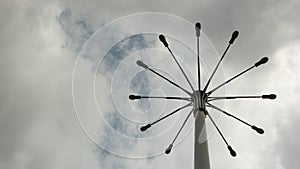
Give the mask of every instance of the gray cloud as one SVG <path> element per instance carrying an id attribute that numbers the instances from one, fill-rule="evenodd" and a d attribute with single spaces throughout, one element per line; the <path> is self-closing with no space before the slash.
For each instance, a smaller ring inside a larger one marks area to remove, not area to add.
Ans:
<path id="1" fill-rule="evenodd" d="M 149 160 L 134 160 L 123 158 L 98 150 L 85 136 L 79 126 L 73 109 L 70 86 L 73 64 L 79 50 L 86 40 L 96 29 L 109 21 L 130 13 L 141 11 L 155 11 L 171 13 L 185 18 L 191 21 L 201 20 L 204 31 L 212 41 L 220 54 L 224 48 L 233 29 L 239 29 L 241 34 L 223 63 L 227 77 L 255 62 L 263 55 L 268 54 L 271 60 L 267 67 L 256 70 L 227 87 L 227 92 L 231 94 L 275 92 L 278 96 L 278 100 L 273 103 L 267 102 L 246 101 L 235 103 L 228 103 L 225 108 L 235 113 L 244 112 L 237 115 L 266 128 L 266 134 L 260 138 L 247 129 L 225 118 L 220 125 L 232 144 L 238 151 L 238 158 L 231 160 L 225 147 L 217 135 L 210 139 L 210 155 L 213 168 L 273 168 L 297 168 L 299 164 L 297 157 L 299 153 L 299 136 L 297 135 L 299 118 L 298 98 L 299 68 L 299 42 L 298 1 L 210 1 L 193 1 L 189 3 L 181 1 L 135 1 L 65 1 L 55 2 L 39 1 L 9 2 L 1 1 L 0 52 L 1 50 L 0 76 L 1 82 L 0 97 L 0 168 L 132 168 L 182 168 L 185 164 L 192 168 L 192 149 L 189 143 L 194 140 L 190 138 L 178 147 L 171 156 L 160 156 Z M 237 126 L 232 130 L 232 125 Z"/>

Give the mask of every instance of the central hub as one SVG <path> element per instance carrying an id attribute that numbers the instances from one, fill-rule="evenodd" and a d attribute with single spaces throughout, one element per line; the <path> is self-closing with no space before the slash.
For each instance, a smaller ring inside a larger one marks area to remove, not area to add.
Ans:
<path id="1" fill-rule="evenodd" d="M 196 113 L 198 113 L 200 111 L 200 112 L 204 112 L 205 114 L 206 109 L 205 104 L 207 100 L 207 95 L 204 91 L 200 90 L 195 91 L 191 96 L 192 98 L 193 107 L 194 105 L 194 110 L 199 110 L 199 111 L 195 111 L 194 117 L 195 115 L 196 117 Z"/>

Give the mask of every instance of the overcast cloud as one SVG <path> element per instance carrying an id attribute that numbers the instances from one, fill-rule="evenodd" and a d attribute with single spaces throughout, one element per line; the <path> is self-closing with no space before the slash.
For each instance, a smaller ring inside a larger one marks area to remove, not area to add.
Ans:
<path id="1" fill-rule="evenodd" d="M 247 127 L 224 116 L 219 125 L 238 155 L 235 159 L 230 156 L 220 137 L 216 134 L 209 139 L 209 145 L 211 168 L 216 169 L 228 168 L 289 169 L 298 169 L 300 165 L 298 158 L 300 151 L 299 145 L 300 115 L 298 104 L 300 100 L 298 93 L 300 80 L 300 35 L 299 29 L 300 3 L 296 0 L 241 1 L 235 0 L 223 1 L 209 0 L 195 1 L 144 1 L 138 0 L 120 1 L 99 0 L 81 1 L 77 0 L 49 1 L 23 0 L 25 1 L 0 1 L 0 82 L 0 168 L 5 169 L 92 168 L 103 169 L 172 168 L 176 169 L 187 168 L 193 168 L 193 137 L 191 133 L 169 156 L 164 155 L 140 159 L 124 158 L 103 150 L 88 138 L 78 122 L 74 109 L 72 97 L 72 75 L 75 62 L 81 48 L 92 34 L 107 23 L 122 16 L 138 12 L 159 12 L 168 13 L 182 17 L 192 22 L 200 21 L 204 32 L 210 39 L 219 53 L 223 52 L 232 31 L 236 29 L 240 30 L 240 35 L 223 62 L 223 66 L 226 79 L 251 65 L 265 55 L 269 55 L 270 61 L 267 65 L 254 70 L 228 86 L 226 90 L 226 94 L 261 94 L 276 93 L 278 97 L 276 101 L 265 100 L 261 101 L 251 100 L 227 102 L 224 108 L 248 121 L 264 128 L 266 132 L 263 136 L 259 136 Z M 129 148 L 121 145 L 119 149 L 127 152 L 140 153 L 151 152 L 152 148 L 138 149 L 142 144 L 137 143 Z M 105 85 L 109 83 L 104 76 L 101 82 Z M 129 127 L 121 130 L 129 132 L 134 129 Z M 96 58 L 86 58 L 88 63 Z M 83 78 L 82 86 L 86 86 Z"/>

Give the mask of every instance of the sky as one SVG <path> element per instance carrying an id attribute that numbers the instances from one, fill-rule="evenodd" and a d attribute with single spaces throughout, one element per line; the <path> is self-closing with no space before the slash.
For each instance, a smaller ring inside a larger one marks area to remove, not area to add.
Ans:
<path id="1" fill-rule="evenodd" d="M 227 95 L 249 94 L 263 94 L 276 93 L 277 100 L 253 100 L 229 101 L 222 105 L 224 109 L 265 129 L 265 135 L 259 135 L 247 127 L 223 115 L 218 124 L 226 137 L 239 155 L 235 158 L 231 157 L 220 137 L 215 133 L 208 139 L 211 168 L 216 169 L 226 168 L 295 169 L 300 165 L 298 160 L 300 136 L 296 133 L 300 130 L 299 94 L 300 41 L 299 2 L 295 0 L 240 1 L 236 0 L 220 1 L 213 0 L 187 1 L 144 1 L 138 0 L 120 1 L 96 0 L 82 1 L 77 0 L 47 1 L 26 0 L 22 1 L 0 1 L 0 60 L 0 135 L 0 169 L 75 168 L 107 169 L 170 168 L 193 168 L 193 137 L 191 120 L 180 138 L 181 142 L 175 148 L 170 155 L 160 154 L 172 139 L 188 110 L 147 133 L 140 133 L 138 124 L 153 120 L 177 107 L 179 103 L 170 102 L 130 102 L 124 98 L 130 93 L 183 94 L 161 83 L 160 79 L 132 64 L 138 58 L 152 65 L 167 76 L 181 83 L 185 83 L 177 67 L 170 62 L 170 57 L 163 47 L 158 41 L 155 34 L 147 34 L 128 36 L 144 29 L 155 30 L 158 23 L 160 29 L 169 35 L 168 40 L 173 46 L 189 76 L 195 76 L 193 69 L 189 70 L 193 61 L 193 54 L 183 57 L 180 52 L 187 54 L 194 49 L 192 38 L 194 27 L 183 29 L 189 26 L 186 21 L 192 23 L 201 22 L 203 32 L 219 54 L 223 52 L 233 30 L 240 30 L 240 35 L 224 60 L 218 79 L 227 79 L 256 62 L 263 56 L 268 56 L 270 60 L 267 64 L 256 69 L 227 86 L 225 91 Z M 163 16 L 149 21 L 131 20 L 132 24 L 121 27 L 109 23 L 121 17 L 142 12 L 157 12 L 163 15 L 170 14 L 174 20 L 166 23 Z M 210 72 L 212 63 L 216 56 L 205 61 L 206 71 Z M 170 26 L 185 23 L 182 28 Z M 165 57 L 151 57 L 153 53 Z M 129 86 L 122 90 L 122 85 Z M 119 132 L 123 137 L 116 137 Z M 121 42 L 111 48 L 117 41 Z M 87 53 L 81 49 L 87 49 Z"/>

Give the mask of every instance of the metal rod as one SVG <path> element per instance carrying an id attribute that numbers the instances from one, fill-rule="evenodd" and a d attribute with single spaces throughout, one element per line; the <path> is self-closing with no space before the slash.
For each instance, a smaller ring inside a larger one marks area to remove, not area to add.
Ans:
<path id="1" fill-rule="evenodd" d="M 199 48 L 200 44 L 199 46 L 199 37 L 197 37 L 197 58 L 198 72 L 198 90 L 201 90 L 201 80 L 200 65 L 200 55 L 199 52 L 200 54 L 199 50 L 200 46 Z"/>
<path id="2" fill-rule="evenodd" d="M 178 100 L 191 101 L 191 98 L 187 97 L 181 97 L 165 96 L 149 96 L 133 95 L 129 95 L 129 99 L 132 100 L 147 98 L 151 98 L 152 100 L 152 98 L 157 99 L 165 99 Z"/>
<path id="3" fill-rule="evenodd" d="M 238 37 L 239 33 L 236 29 L 232 34 L 231 39 L 230 37 L 229 43 L 223 54 L 215 68 L 208 81 L 205 86 L 204 91 L 203 89 L 204 93 L 207 89 L 215 73 L 223 59 L 229 49 L 229 48 L 234 42 L 237 37 Z"/>
<path id="4" fill-rule="evenodd" d="M 191 98 L 183 97 L 167 97 L 153 96 L 141 96 L 141 98 L 153 98 L 164 99 L 179 100 L 191 101 Z"/>
<path id="5" fill-rule="evenodd" d="M 231 117 L 232 117 L 237 120 L 251 127 L 253 125 L 251 125 L 243 120 L 242 120 L 239 118 L 221 109 L 216 106 L 213 105 L 209 103 L 207 103 L 210 107 L 219 111 Z"/>
<path id="6" fill-rule="evenodd" d="M 213 124 L 214 126 L 217 130 L 220 135 L 225 143 L 226 143 L 227 147 L 229 145 L 227 141 L 220 130 L 216 124 L 213 119 L 207 111 L 207 114 L 209 118 Z"/>
<path id="7" fill-rule="evenodd" d="M 210 95 L 211 94 L 218 89 L 223 86 L 227 84 L 231 81 L 238 77 L 254 68 L 256 66 L 250 66 L 252 67 L 248 68 L 240 73 L 231 78 L 218 86 L 207 93 L 207 95 Z"/>
<path id="8" fill-rule="evenodd" d="M 190 103 L 177 109 L 161 118 L 153 122 L 148 124 L 141 127 L 140 129 L 143 133 L 145 131 L 153 125 L 161 121 L 162 120 L 163 120 L 179 111 L 191 105 L 193 103 Z"/>
<path id="9" fill-rule="evenodd" d="M 189 113 L 185 120 L 184 121 L 180 129 L 177 133 L 171 144 L 173 145 L 180 133 L 185 125 L 187 121 L 194 109 L 192 109 Z"/>
<path id="10" fill-rule="evenodd" d="M 239 121 L 249 126 L 258 133 L 261 134 L 265 133 L 264 132 L 264 131 L 263 129 L 258 127 L 254 125 L 252 125 L 248 123 L 233 115 L 232 115 L 229 113 L 215 106 L 210 104 L 211 103 L 208 103 L 209 107 L 211 107 L 221 112 L 222 112 L 227 115 L 234 118 Z"/>
<path id="11" fill-rule="evenodd" d="M 149 124 L 153 125 L 168 117 L 183 109 L 191 105 L 191 103 L 188 104 L 177 109 L 165 116 Z"/>
<path id="12" fill-rule="evenodd" d="M 255 98 L 262 98 L 262 96 L 225 96 L 223 97 L 208 97 L 208 101 L 220 100 L 229 99 L 240 99 Z"/>
<path id="13" fill-rule="evenodd" d="M 182 73 L 187 81 L 193 92 L 195 92 L 195 91 L 191 83 L 186 74 L 180 65 L 173 53 L 169 47 L 167 47 L 167 48 L 172 56 L 176 63 L 180 69 Z"/>
<path id="14" fill-rule="evenodd" d="M 197 57 L 198 73 L 198 90 L 201 90 L 201 82 L 200 67 L 200 53 L 199 55 L 200 51 L 199 53 L 200 43 L 200 38 L 199 40 L 200 36 L 201 25 L 198 21 L 195 25 L 196 34 L 197 40 Z"/>
<path id="15" fill-rule="evenodd" d="M 154 70 L 150 68 L 149 67 L 149 66 L 144 63 L 140 60 L 137 60 L 136 64 L 141 67 L 145 69 L 149 70 L 153 73 L 154 73 L 167 81 L 175 86 L 179 88 L 189 95 L 191 96 L 192 94 L 185 89 L 180 86 L 174 82 L 170 80 Z"/>
<path id="16" fill-rule="evenodd" d="M 209 95 L 215 91 L 216 90 L 228 83 L 238 77 L 247 72 L 255 67 L 257 67 L 264 64 L 268 62 L 269 58 L 268 60 L 268 57 L 264 57 L 262 58 L 252 66 L 238 74 L 233 77 L 225 82 L 221 84 L 212 90 L 207 93 L 207 95 Z"/>
<path id="17" fill-rule="evenodd" d="M 220 130 L 216 124 L 213 119 L 207 111 L 207 114 L 209 118 L 212 122 L 215 127 L 221 136 L 223 140 L 226 144 L 229 151 L 232 156 L 235 157 L 237 154 L 236 153 L 231 146 L 230 146 Z"/>
<path id="18" fill-rule="evenodd" d="M 216 66 L 214 70 L 206 84 L 203 91 L 205 92 L 207 89 L 215 73 L 223 59 L 226 54 L 228 50 L 231 45 L 230 43 L 229 43 L 222 56 Z"/>
<path id="19" fill-rule="evenodd" d="M 159 73 L 152 69 L 148 67 L 148 71 L 149 70 L 157 75 L 161 77 L 167 81 L 180 89 L 189 95 L 193 95 L 191 93 L 179 85 L 165 77 Z"/>

